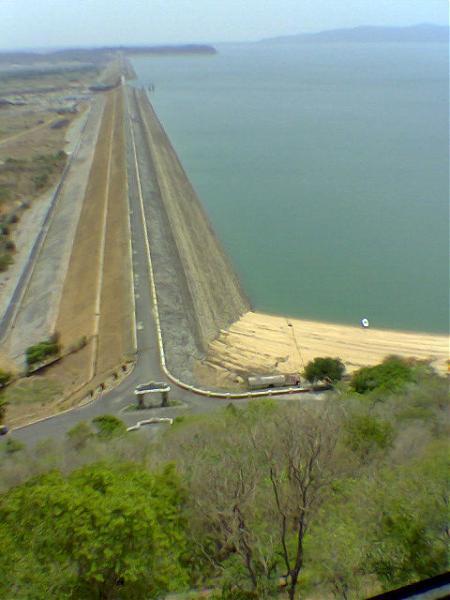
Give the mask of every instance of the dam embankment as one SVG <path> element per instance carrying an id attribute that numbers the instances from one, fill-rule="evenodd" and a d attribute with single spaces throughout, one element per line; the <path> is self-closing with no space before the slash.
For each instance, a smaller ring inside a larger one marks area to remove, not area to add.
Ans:
<path id="1" fill-rule="evenodd" d="M 175 375 L 188 382 L 193 382 L 193 369 L 195 361 L 203 358 L 210 343 L 225 329 L 250 310 L 250 304 L 242 290 L 238 279 L 214 232 L 210 223 L 170 141 L 156 115 L 145 92 L 141 90 L 129 90 L 128 99 L 131 118 L 130 126 L 136 149 L 136 159 L 139 165 L 145 215 L 148 231 L 164 345 L 168 366 Z M 132 153 L 129 146 L 129 161 Z"/>

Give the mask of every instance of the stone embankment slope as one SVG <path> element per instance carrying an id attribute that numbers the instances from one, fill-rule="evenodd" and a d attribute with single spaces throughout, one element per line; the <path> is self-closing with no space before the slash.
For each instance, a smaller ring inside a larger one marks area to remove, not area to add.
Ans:
<path id="1" fill-rule="evenodd" d="M 233 384 L 237 376 L 245 377 L 249 373 L 301 373 L 308 362 L 318 356 L 328 356 L 342 358 L 349 373 L 361 367 L 379 363 L 389 354 L 428 360 L 439 373 L 447 373 L 448 347 L 448 337 L 443 335 L 375 329 L 364 329 L 360 327 L 294 319 L 260 313 L 248 312 L 210 344 L 206 360 L 197 367 L 197 376 L 202 383 L 216 386 Z"/>
<path id="2" fill-rule="evenodd" d="M 187 305 L 188 310 L 192 310 L 190 322 L 194 324 L 196 341 L 200 352 L 206 351 L 209 343 L 218 336 L 221 330 L 225 329 L 247 312 L 251 306 L 244 295 L 237 277 L 215 234 L 192 186 L 177 156 L 144 91 L 136 91 L 136 95 L 144 122 L 144 128 L 147 136 L 160 197 L 165 211 L 190 295 L 190 301 Z"/>

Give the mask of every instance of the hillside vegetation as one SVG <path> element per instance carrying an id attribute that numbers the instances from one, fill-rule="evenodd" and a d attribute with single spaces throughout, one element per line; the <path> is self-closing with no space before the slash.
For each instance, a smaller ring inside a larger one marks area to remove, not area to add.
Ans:
<path id="1" fill-rule="evenodd" d="M 241 408 L 232 404 L 219 413 L 177 419 L 173 427 L 153 443 L 141 433 L 128 434 L 119 419 L 108 416 L 75 426 L 62 444 L 44 440 L 32 451 L 11 438 L 1 448 L 0 477 L 0 534 L 2 539 L 0 596 L 20 598 L 114 598 L 161 598 L 177 590 L 183 598 L 196 598 L 207 588 L 209 597 L 227 599 L 262 598 L 361 598 L 446 571 L 447 565 L 447 430 L 448 381 L 432 372 L 426 364 L 390 358 L 380 366 L 360 372 L 326 398 L 312 402 L 265 400 Z"/>

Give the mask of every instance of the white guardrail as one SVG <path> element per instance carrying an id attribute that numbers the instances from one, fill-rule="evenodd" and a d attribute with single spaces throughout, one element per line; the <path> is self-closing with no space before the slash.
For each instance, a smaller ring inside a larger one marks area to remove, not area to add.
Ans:
<path id="1" fill-rule="evenodd" d="M 135 140 L 131 118 L 129 120 L 129 124 L 131 135 L 138 188 L 142 220 L 144 229 L 146 250 L 149 267 L 150 277 L 150 286 L 154 312 L 161 368 L 168 379 L 178 387 L 199 395 L 214 398 L 227 399 L 231 400 L 238 399 L 264 397 L 276 395 L 285 395 L 313 391 L 313 388 L 297 387 L 290 387 L 278 389 L 271 389 L 254 392 L 239 392 L 231 393 L 214 391 L 201 388 L 189 384 L 182 381 L 172 374 L 167 366 L 160 320 L 159 308 L 154 274 L 153 263 L 151 255 L 147 224 L 145 217 L 144 204 L 139 166 L 138 164 Z M 154 164 L 156 175 L 158 178 L 158 162 L 155 158 L 152 137 L 142 112 L 136 90 L 133 90 L 135 97 L 136 106 L 140 116 L 139 120 L 142 124 L 145 130 L 147 138 L 149 150 Z M 129 110 L 127 115 L 131 116 Z"/>

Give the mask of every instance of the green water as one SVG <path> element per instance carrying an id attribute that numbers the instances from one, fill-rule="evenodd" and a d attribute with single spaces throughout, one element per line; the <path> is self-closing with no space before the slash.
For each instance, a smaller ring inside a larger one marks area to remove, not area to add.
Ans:
<path id="1" fill-rule="evenodd" d="M 357 324 L 362 317 L 369 317 L 372 326 L 435 332 L 448 331 L 448 67 L 446 45 L 410 45 L 327 45 L 283 46 L 243 45 L 219 47 L 220 53 L 213 57 L 156 58 L 140 57 L 133 60 L 140 84 L 157 86 L 151 99 L 207 212 L 256 309 L 302 318 Z"/>

